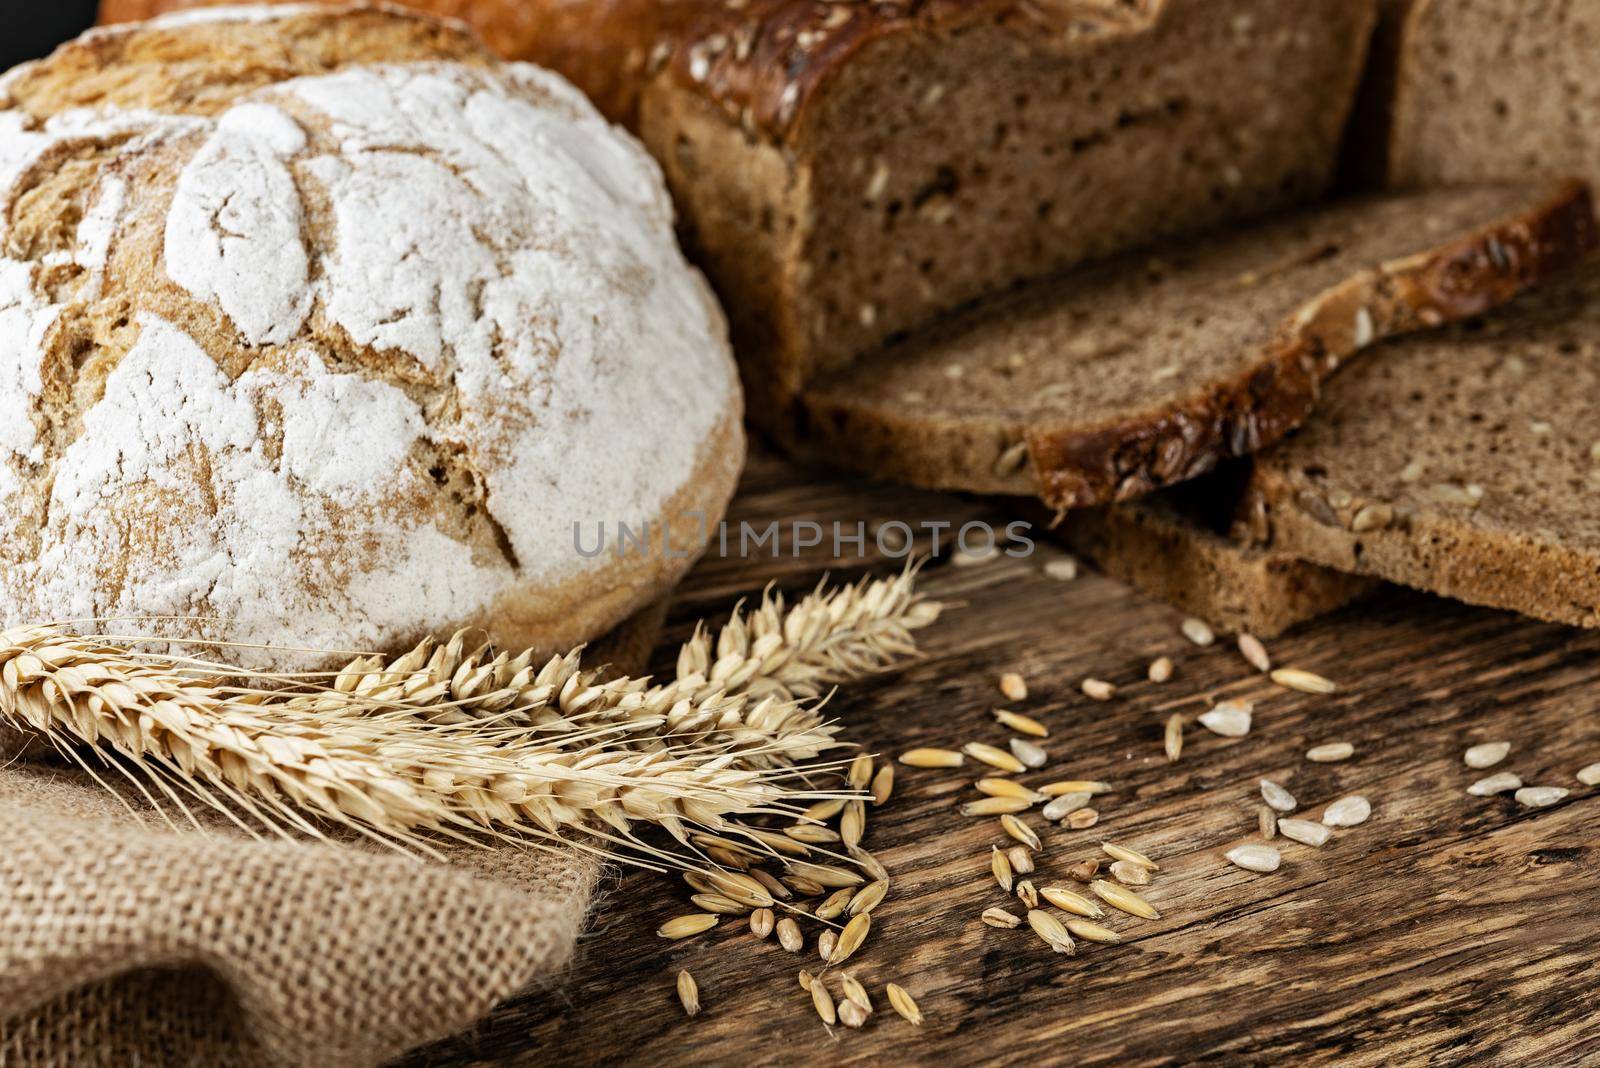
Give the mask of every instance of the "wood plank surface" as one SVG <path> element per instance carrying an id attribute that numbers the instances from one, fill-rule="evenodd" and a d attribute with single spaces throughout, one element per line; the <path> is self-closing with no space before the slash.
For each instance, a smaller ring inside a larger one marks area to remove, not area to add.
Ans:
<path id="1" fill-rule="evenodd" d="M 977 919 L 992 904 L 1023 911 L 989 876 L 989 845 L 1010 845 L 995 820 L 959 816 L 980 769 L 920 770 L 901 766 L 891 802 L 872 811 L 866 841 L 894 878 L 867 945 L 845 968 L 869 987 L 878 1010 L 861 1031 L 824 1028 L 795 978 L 799 967 L 821 972 L 811 929 L 806 950 L 793 956 L 731 919 L 707 935 L 674 944 L 653 934 L 664 918 L 691 910 L 682 882 L 650 872 L 623 872 L 608 888 L 565 984 L 506 1004 L 476 1030 L 417 1054 L 415 1064 L 1117 1064 L 1260 1063 L 1581 1065 L 1600 1060 L 1600 788 L 1580 786 L 1574 773 L 1600 756 L 1600 636 L 1392 589 L 1271 643 L 1274 661 L 1321 672 L 1342 685 L 1331 697 L 1282 690 L 1248 667 L 1226 638 L 1203 650 L 1179 635 L 1179 614 L 1090 571 L 1070 583 L 1044 576 L 1043 563 L 1064 555 L 1042 537 L 1034 556 L 956 568 L 947 551 L 925 569 L 924 588 L 957 606 L 922 636 L 927 656 L 904 670 L 844 688 L 833 706 L 850 740 L 881 754 L 1009 737 L 991 718 L 1001 671 L 1020 671 L 1032 692 L 1018 707 L 1048 724 L 1051 764 L 1023 780 L 1104 779 L 1116 788 L 1097 800 L 1099 826 L 1074 832 L 1028 817 L 1046 840 L 1035 884 L 1069 883 L 1065 870 L 1109 839 L 1143 850 L 1163 866 L 1144 893 L 1163 915 L 1149 922 L 1109 913 L 1126 943 L 1055 956 L 1028 929 L 992 930 Z M 753 457 L 732 520 L 1007 522 L 1006 504 L 850 481 Z M 697 618 L 716 618 L 770 581 L 799 592 L 828 572 L 840 580 L 897 566 L 882 557 L 834 559 L 828 546 L 778 558 L 707 558 L 679 593 L 659 659 L 663 669 Z M 1316 849 L 1277 839 L 1284 865 L 1269 876 L 1241 871 L 1222 859 L 1227 848 L 1256 837 L 1260 777 L 1284 783 L 1312 819 L 1334 798 L 1358 792 L 1373 801 L 1373 818 Z M 1508 797 L 1470 798 L 1463 750 L 1491 739 L 1513 743 L 1502 769 L 1573 792 L 1554 808 L 1529 811 Z M 1222 696 L 1256 700 L 1254 730 L 1244 739 L 1223 739 L 1201 729 L 1192 718 Z M 920 1029 L 893 1015 L 882 992 L 888 980 L 910 989 L 928 1018 Z M 684 1017 L 672 988 L 679 967 L 696 975 L 705 1011 Z M 1175 711 L 1190 721 L 1180 762 L 1162 756 L 1162 723 Z M 1348 740 L 1356 757 L 1338 765 L 1305 761 L 1310 745 Z M 1177 661 L 1175 678 L 1159 686 L 1144 679 L 1148 661 L 1164 653 Z M 1117 698 L 1100 704 L 1078 690 L 1088 674 L 1117 683 Z"/>

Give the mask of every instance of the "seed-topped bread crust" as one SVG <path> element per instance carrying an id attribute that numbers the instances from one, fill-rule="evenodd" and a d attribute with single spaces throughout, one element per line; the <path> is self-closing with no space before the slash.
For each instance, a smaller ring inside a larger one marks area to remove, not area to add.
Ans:
<path id="1" fill-rule="evenodd" d="M 1378 197 L 1300 212 L 1262 225 L 1180 243 L 1040 284 L 1008 300 L 991 302 L 806 390 L 801 438 L 808 450 L 861 470 L 936 488 L 1036 494 L 1053 507 L 1080 507 L 1133 498 L 1206 472 L 1227 457 L 1247 455 L 1282 437 L 1313 411 L 1323 380 L 1351 355 L 1384 337 L 1477 314 L 1578 261 L 1597 242 L 1592 200 L 1582 184 L 1487 186 Z"/>
<path id="2" fill-rule="evenodd" d="M 674 244 L 671 207 L 654 162 L 560 78 L 532 66 L 498 64 L 463 30 L 391 11 L 280 7 L 198 13 L 92 33 L 5 77 L 0 114 L 0 624 L 67 618 L 179 616 L 153 628 L 189 637 L 342 650 L 407 645 L 426 632 L 477 624 L 507 646 L 564 649 L 600 633 L 663 593 L 694 558 L 730 496 L 743 458 L 738 388 L 720 310 Z M 648 535 L 649 553 L 580 552 L 620 524 Z M 274 664 L 295 654 L 258 653 L 244 659 Z M 670 553 L 660 544 L 663 520 L 675 528 Z"/>
<path id="3" fill-rule="evenodd" d="M 1600 394 L 1600 262 L 1594 263 L 1488 316 L 1442 332 L 1396 341 L 1345 371 L 1330 384 L 1320 412 L 1297 435 L 1257 457 L 1238 530 L 1260 544 L 1342 570 L 1372 575 L 1450 597 L 1578 626 L 1600 627 L 1600 526 L 1593 503 L 1600 491 L 1600 431 L 1593 414 Z"/>

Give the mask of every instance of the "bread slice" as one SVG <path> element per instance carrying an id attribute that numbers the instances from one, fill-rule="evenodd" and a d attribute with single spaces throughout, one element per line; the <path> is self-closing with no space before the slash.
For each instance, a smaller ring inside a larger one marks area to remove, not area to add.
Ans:
<path id="1" fill-rule="evenodd" d="M 1593 206 L 1581 182 L 1549 185 L 1486 186 L 1360 199 L 1198 239 L 1075 272 L 970 311 L 881 354 L 814 383 L 804 392 L 796 436 L 803 450 L 854 469 L 934 488 L 1037 494 L 1053 507 L 1081 507 L 1132 498 L 1205 472 L 1223 458 L 1253 453 L 1301 423 L 1316 403 L 1322 380 L 1354 352 L 1381 338 L 1482 312 L 1575 261 L 1597 242 Z"/>
<path id="2" fill-rule="evenodd" d="M 1397 342 L 1346 370 L 1329 387 L 1321 411 L 1298 435 L 1256 458 L 1242 526 L 1257 543 L 1335 568 L 1376 576 L 1468 602 L 1510 609 L 1547 620 L 1589 627 L 1600 626 L 1600 440 L 1595 414 L 1600 395 L 1600 262 L 1590 262 L 1581 271 L 1486 318 L 1439 333 Z"/>
<path id="3" fill-rule="evenodd" d="M 1415 0 L 1391 17 L 1400 38 L 1394 60 L 1392 117 L 1387 139 L 1390 184 L 1409 185 L 1505 180 L 1536 174 L 1575 174 L 1600 182 L 1600 4 L 1589 0 Z"/>
<path id="4" fill-rule="evenodd" d="M 662 164 L 679 209 L 688 245 L 727 305 L 757 424 L 786 409 L 803 383 L 965 303 L 1068 266 L 1157 239 L 1315 199 L 1328 186 L 1374 18 L 1374 0 L 900 0 L 894 3 L 823 3 L 811 0 L 410 0 L 411 5 L 468 19 L 492 44 L 565 73 L 613 117 L 635 129 Z M 206 0 L 106 0 L 106 18 L 140 17 Z"/>
<path id="5" fill-rule="evenodd" d="M 1369 593 L 1380 584 L 1376 579 L 1336 572 L 1280 552 L 1254 547 L 1229 536 L 1187 502 L 1166 491 L 1130 503 L 1069 512 L 1056 529 L 1061 539 L 1108 574 L 1206 621 L 1222 631 L 1250 633 L 1263 638 L 1275 637 L 1291 627 L 1341 607 Z"/>

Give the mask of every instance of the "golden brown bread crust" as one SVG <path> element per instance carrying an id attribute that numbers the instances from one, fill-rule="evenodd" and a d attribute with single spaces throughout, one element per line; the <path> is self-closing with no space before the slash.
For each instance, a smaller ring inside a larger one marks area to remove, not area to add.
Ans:
<path id="1" fill-rule="evenodd" d="M 880 0 L 872 3 L 842 3 L 814 0 L 584 0 L 404 0 L 407 7 L 466 22 L 502 57 L 535 61 L 562 72 L 589 95 L 608 116 L 631 125 L 645 79 L 661 71 L 696 89 L 741 124 L 780 140 L 792 131 L 818 87 L 868 44 L 899 33 L 942 34 L 982 20 L 1002 23 L 1046 42 L 1062 42 L 1142 28 L 1157 17 L 1166 0 Z M 103 23 L 141 19 L 171 11 L 230 2 L 226 0 L 102 0 L 100 18 Z"/>

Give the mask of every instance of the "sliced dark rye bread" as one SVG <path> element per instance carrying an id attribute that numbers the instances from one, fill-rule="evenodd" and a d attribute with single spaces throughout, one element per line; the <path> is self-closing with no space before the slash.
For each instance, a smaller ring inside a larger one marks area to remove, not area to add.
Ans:
<path id="1" fill-rule="evenodd" d="M 1206 472 L 1222 459 L 1256 452 L 1302 422 L 1316 404 L 1321 381 L 1354 352 L 1384 337 L 1477 314 L 1577 261 L 1597 240 L 1592 200 L 1581 182 L 1487 186 L 1357 199 L 1078 270 L 977 308 L 809 386 L 803 395 L 794 444 L 803 451 L 857 470 L 935 488 L 1038 495 L 1053 507 L 1078 507 L 1129 499 Z"/>
<path id="2" fill-rule="evenodd" d="M 1368 574 L 1457 599 L 1580 626 L 1600 627 L 1600 329 L 1600 262 L 1594 263 L 1490 316 L 1435 334 L 1398 341 L 1347 369 L 1330 384 L 1320 412 L 1298 435 L 1256 458 L 1240 527 L 1257 543 L 1343 570 Z"/>
<path id="3" fill-rule="evenodd" d="M 1247 632 L 1263 638 L 1273 638 L 1293 626 L 1346 605 L 1381 585 L 1376 579 L 1334 571 L 1283 553 L 1247 545 L 1222 532 L 1167 490 L 1133 502 L 1069 512 L 1055 529 L 1058 537 L 1106 573 L 1206 621 L 1223 631 Z"/>
<path id="4" fill-rule="evenodd" d="M 1382 143 L 1389 183 L 1402 186 L 1505 180 L 1540 174 L 1572 174 L 1600 182 L 1600 2 L 1580 0 L 1387 0 L 1380 63 L 1393 88 L 1386 129 L 1379 121 L 1364 138 L 1371 144 Z M 1376 83 L 1368 94 L 1382 91 Z"/>

